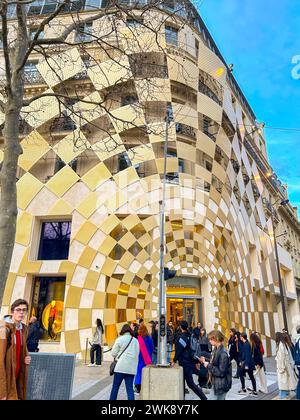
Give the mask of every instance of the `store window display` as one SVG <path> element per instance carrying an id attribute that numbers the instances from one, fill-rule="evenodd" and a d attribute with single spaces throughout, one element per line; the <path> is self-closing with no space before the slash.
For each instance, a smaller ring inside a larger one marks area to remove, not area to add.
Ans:
<path id="1" fill-rule="evenodd" d="M 59 342 L 61 333 L 64 308 L 64 300 L 66 280 L 64 277 L 39 277 L 34 279 L 34 287 L 32 303 L 31 315 L 36 317 L 42 327 L 42 333 L 41 340 Z"/>

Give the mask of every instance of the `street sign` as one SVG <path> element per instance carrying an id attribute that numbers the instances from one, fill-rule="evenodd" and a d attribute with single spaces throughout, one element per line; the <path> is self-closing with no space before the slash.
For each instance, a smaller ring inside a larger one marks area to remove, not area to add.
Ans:
<path id="1" fill-rule="evenodd" d="M 27 389 L 27 400 L 71 400 L 72 394 L 76 355 L 40 353 L 30 353 L 31 359 Z"/>
<path id="2" fill-rule="evenodd" d="M 166 319 L 165 315 L 161 315 L 160 318 L 160 335 L 161 337 L 165 337 L 166 335 Z"/>

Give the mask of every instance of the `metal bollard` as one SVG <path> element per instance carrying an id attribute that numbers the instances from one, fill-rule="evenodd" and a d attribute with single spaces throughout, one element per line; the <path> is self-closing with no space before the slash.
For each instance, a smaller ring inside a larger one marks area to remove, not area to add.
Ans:
<path id="1" fill-rule="evenodd" d="M 85 356 L 85 361 L 84 365 L 87 365 L 87 358 L 88 346 L 89 340 L 87 337 L 86 341 L 86 345 Z"/>

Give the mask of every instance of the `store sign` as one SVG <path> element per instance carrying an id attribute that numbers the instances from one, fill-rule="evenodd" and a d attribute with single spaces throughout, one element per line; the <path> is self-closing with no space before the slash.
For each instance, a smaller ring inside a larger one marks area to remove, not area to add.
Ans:
<path id="1" fill-rule="evenodd" d="M 76 356 L 74 355 L 39 353 L 31 353 L 31 363 L 29 371 L 29 375 L 27 389 L 27 400 L 70 400 L 72 396 L 73 383 L 75 367 Z"/>

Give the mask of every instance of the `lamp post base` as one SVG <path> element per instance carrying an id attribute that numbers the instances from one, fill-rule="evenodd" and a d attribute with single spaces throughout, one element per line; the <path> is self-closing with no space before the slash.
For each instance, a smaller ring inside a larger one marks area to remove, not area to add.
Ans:
<path id="1" fill-rule="evenodd" d="M 180 401 L 184 400 L 184 390 L 183 371 L 182 367 L 176 366 L 172 367 L 168 366 L 148 366 L 143 369 L 141 395 L 141 400 L 156 401 L 154 400 L 163 401 Z"/>

